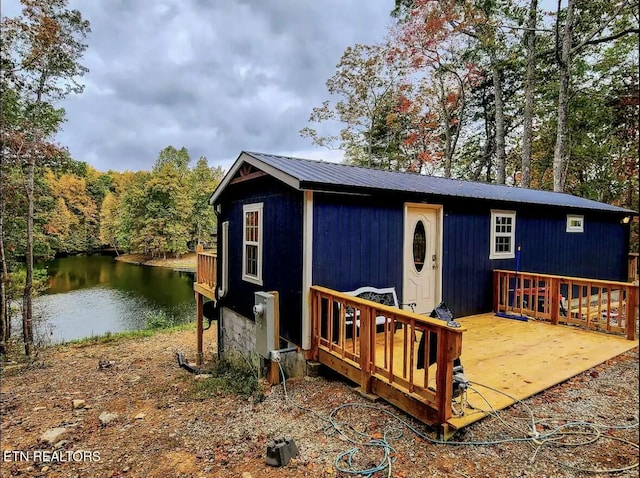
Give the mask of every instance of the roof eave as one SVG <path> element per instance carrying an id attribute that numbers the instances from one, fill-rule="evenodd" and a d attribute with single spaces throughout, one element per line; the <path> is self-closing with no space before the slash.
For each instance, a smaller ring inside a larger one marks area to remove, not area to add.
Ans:
<path id="1" fill-rule="evenodd" d="M 373 196 L 380 193 L 392 193 L 410 196 L 422 196 L 426 198 L 451 198 L 460 200 L 477 200 L 523 206 L 536 206 L 551 208 L 568 209 L 587 212 L 596 213 L 614 214 L 622 217 L 627 216 L 639 216 L 638 212 L 617 206 L 612 206 L 618 209 L 608 209 L 583 206 L 553 204 L 541 202 L 537 203 L 515 199 L 505 199 L 487 198 L 466 196 L 436 192 L 402 191 L 395 189 L 372 188 L 360 186 L 346 186 L 321 182 L 305 180 L 300 182 L 300 189 L 336 194 L 368 196 Z"/>
<path id="2" fill-rule="evenodd" d="M 247 163 L 281 181 L 295 189 L 300 190 L 300 181 L 296 178 L 264 162 L 249 153 L 242 151 L 232 166 L 211 196 L 209 200 L 209 205 L 215 205 L 222 193 L 231 182 L 233 178 L 243 164 Z"/>

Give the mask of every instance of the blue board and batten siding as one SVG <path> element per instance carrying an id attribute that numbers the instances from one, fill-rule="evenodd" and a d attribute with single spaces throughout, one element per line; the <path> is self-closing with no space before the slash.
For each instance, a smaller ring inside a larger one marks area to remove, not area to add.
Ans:
<path id="1" fill-rule="evenodd" d="M 492 270 L 497 269 L 516 270 L 516 259 L 489 260 L 490 245 L 491 209 L 511 210 L 516 211 L 516 228 L 515 245 L 521 245 L 520 270 L 528 272 L 608 280 L 626 281 L 626 252 L 628 248 L 628 228 L 611 216 L 581 211 L 569 211 L 553 208 L 519 206 L 468 201 L 455 203 L 450 202 L 444 206 L 442 282 L 443 298 L 457 317 L 490 311 L 492 307 L 493 281 Z M 566 233 L 567 214 L 584 214 L 584 233 Z"/>
<path id="2" fill-rule="evenodd" d="M 365 285 L 382 288 L 395 286 L 400 298 L 402 287 L 402 259 L 403 213 L 402 204 L 365 197 L 315 193 L 314 198 L 312 282 L 316 285 L 320 285 L 340 291 L 353 290 Z"/>
<path id="3" fill-rule="evenodd" d="M 624 267 L 628 248 L 628 229 L 610 216 L 595 213 L 585 214 L 584 233 L 566 233 L 567 213 L 580 214 L 580 211 L 568 211 L 552 208 L 519 206 L 483 201 L 463 200 L 453 201 L 449 198 L 432 198 L 430 204 L 443 204 L 442 285 L 442 298 L 457 317 L 486 312 L 492 310 L 494 269 L 516 270 L 516 259 L 490 260 L 491 209 L 516 210 L 516 234 L 515 243 L 521 246 L 520 271 L 624 281 L 626 272 Z M 387 197 L 383 200 L 367 197 L 322 194 L 316 193 L 314 197 L 313 258 L 313 283 L 337 290 L 352 290 L 365 285 L 377 287 L 395 287 L 402 302 L 403 264 L 404 199 L 396 197 Z"/>
<path id="4" fill-rule="evenodd" d="M 221 306 L 228 308 L 245 317 L 253 320 L 254 291 L 279 291 L 280 336 L 296 344 L 301 344 L 302 276 L 302 193 L 293 189 L 270 177 L 264 176 L 253 180 L 232 185 L 226 191 L 220 201 L 222 211 L 218 219 L 219 223 L 229 221 L 228 269 L 229 273 L 228 293 L 220 302 Z M 262 286 L 242 280 L 243 205 L 263 202 L 263 229 Z M 217 256 L 222 257 L 220 249 Z"/>

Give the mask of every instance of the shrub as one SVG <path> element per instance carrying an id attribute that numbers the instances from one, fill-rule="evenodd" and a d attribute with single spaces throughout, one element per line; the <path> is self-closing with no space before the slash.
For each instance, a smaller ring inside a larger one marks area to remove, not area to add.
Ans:
<path id="1" fill-rule="evenodd" d="M 145 320 L 146 328 L 151 330 L 155 330 L 168 328 L 175 325 L 175 321 L 170 317 L 163 311 L 150 311 L 145 313 Z"/>
<path id="2" fill-rule="evenodd" d="M 256 363 L 239 353 L 230 353 L 224 355 L 216 360 L 210 369 L 203 371 L 213 376 L 195 383 L 195 393 L 198 398 L 205 398 L 223 393 L 232 393 L 240 395 L 244 397 L 253 397 L 256 402 L 264 400 L 264 393 L 258 377 L 258 368 Z"/>

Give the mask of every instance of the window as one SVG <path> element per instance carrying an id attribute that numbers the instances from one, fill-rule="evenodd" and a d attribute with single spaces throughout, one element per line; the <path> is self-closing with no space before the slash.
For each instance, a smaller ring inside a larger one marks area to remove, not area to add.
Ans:
<path id="1" fill-rule="evenodd" d="M 491 247 L 489 259 L 507 259 L 515 257 L 515 250 L 514 246 L 515 240 L 515 231 L 516 213 L 513 211 L 505 211 L 491 210 Z"/>
<path id="2" fill-rule="evenodd" d="M 423 223 L 420 219 L 415 226 L 413 241 L 413 253 L 414 265 L 417 272 L 421 272 L 424 266 L 425 259 L 426 253 L 426 233 L 425 228 Z"/>
<path id="3" fill-rule="evenodd" d="M 263 203 L 257 203 L 253 204 L 248 204 L 243 206 L 243 267 L 242 276 L 243 280 L 257 284 L 262 286 L 262 227 Z"/>
<path id="4" fill-rule="evenodd" d="M 573 233 L 580 233 L 584 232 L 584 216 L 580 215 L 567 215 L 567 219 L 566 232 Z"/>

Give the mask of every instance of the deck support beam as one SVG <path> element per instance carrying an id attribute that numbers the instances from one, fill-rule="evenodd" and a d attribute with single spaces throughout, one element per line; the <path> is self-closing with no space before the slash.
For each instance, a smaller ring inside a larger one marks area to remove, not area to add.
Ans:
<path id="1" fill-rule="evenodd" d="M 196 304 L 197 326 L 197 347 L 196 362 L 198 366 L 202 365 L 203 361 L 203 297 L 200 293 L 196 292 L 195 294 Z"/>

